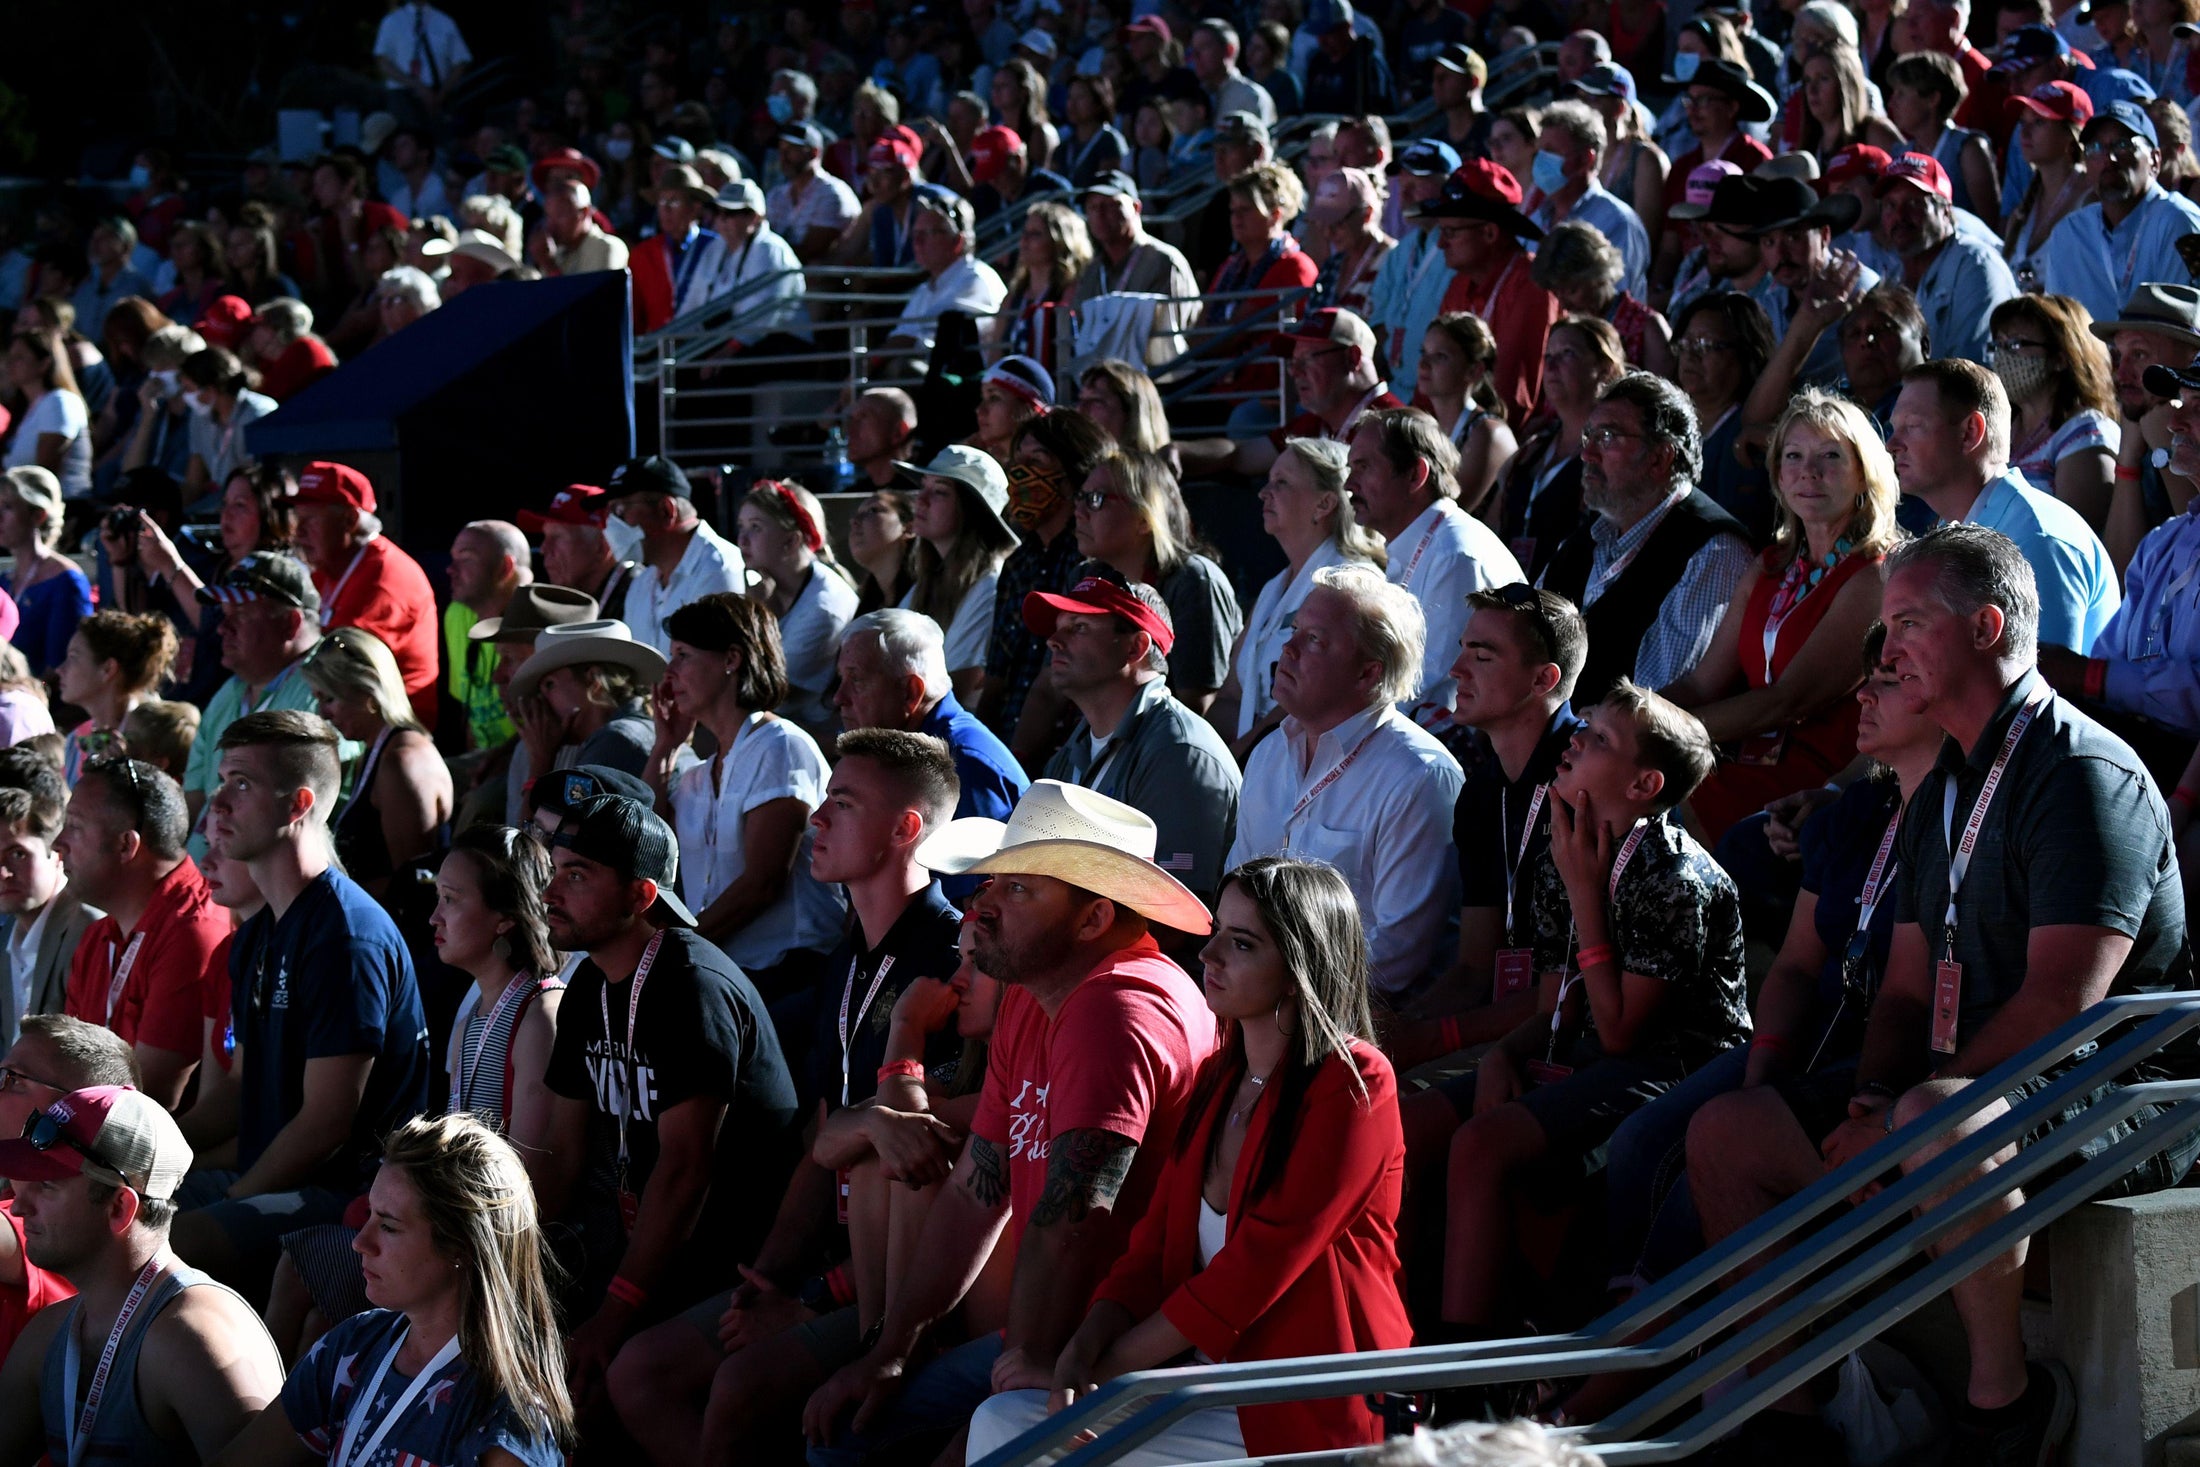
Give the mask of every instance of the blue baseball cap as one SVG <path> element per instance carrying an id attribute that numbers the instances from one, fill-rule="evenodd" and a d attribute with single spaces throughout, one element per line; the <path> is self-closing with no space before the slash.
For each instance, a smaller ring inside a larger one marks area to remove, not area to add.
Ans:
<path id="1" fill-rule="evenodd" d="M 2118 100 L 2097 111 L 2093 120 L 2086 125 L 2081 134 L 2081 139 L 2090 138 L 2103 124 L 2112 123 L 2121 126 L 2133 135 L 2142 138 L 2158 151 L 2160 146 L 2159 136 L 2154 122 L 2140 102 L 2128 100 Z"/>
<path id="2" fill-rule="evenodd" d="M 1446 141 L 1430 138 L 1415 141 L 1403 147 L 1384 171 L 1392 176 L 1402 172 L 1418 176 L 1448 177 L 1460 167 L 1461 160 L 1456 150 Z"/>
<path id="3" fill-rule="evenodd" d="M 2156 99 L 2156 90 L 2148 80 L 2137 73 L 2121 67 L 2104 67 L 2080 75 L 2076 80 L 2092 101 L 2097 115 L 2104 112 L 2114 103 L 2120 101 L 2144 102 Z"/>
<path id="4" fill-rule="evenodd" d="M 1306 26 L 1315 35 L 1341 28 L 1351 28 L 1355 22 L 1355 12 L 1350 0 L 1313 0 L 1306 12 Z"/>
<path id="5" fill-rule="evenodd" d="M 1630 71 L 1617 63 L 1606 62 L 1592 66 L 1571 84 L 1571 90 L 1588 95 L 1613 96 L 1631 104 L 1637 100 L 1637 85 Z"/>

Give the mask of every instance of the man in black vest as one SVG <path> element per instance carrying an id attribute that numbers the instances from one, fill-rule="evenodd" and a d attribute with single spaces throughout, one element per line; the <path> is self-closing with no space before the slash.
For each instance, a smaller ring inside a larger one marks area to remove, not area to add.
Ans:
<path id="1" fill-rule="evenodd" d="M 1696 487 L 1702 468 L 1702 442 L 1691 402 L 1676 384 L 1637 370 L 1606 388 L 1584 431 L 1580 453 L 1583 501 L 1593 517 L 1563 542 L 1538 583 L 1582 606 L 1589 630 L 1589 655 L 1573 696 L 1578 706 L 1598 701 L 1625 674 L 1644 687 L 1662 688 L 1692 669 L 1708 648 L 1752 552 L 1745 528 Z"/>

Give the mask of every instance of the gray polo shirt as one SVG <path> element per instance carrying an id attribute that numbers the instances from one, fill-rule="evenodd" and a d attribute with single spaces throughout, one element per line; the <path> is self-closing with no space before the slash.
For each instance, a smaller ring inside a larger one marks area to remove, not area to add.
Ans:
<path id="1" fill-rule="evenodd" d="M 2038 926 L 2102 926 L 2132 938 L 2134 945 L 2112 986 L 2112 992 L 2191 987 L 2182 889 L 2164 798 L 2131 748 L 2065 699 L 2052 696 L 2038 711 L 2011 756 L 1984 820 L 1959 897 L 1955 955 L 1964 967 L 1957 1043 L 1968 1042 L 2021 987 L 2027 974 L 2029 933 Z M 1974 747 L 1966 752 L 1950 740 L 1907 808 L 1899 843 L 1902 879 L 1896 921 L 1921 926 L 1932 962 L 1942 957 L 1950 845 L 1944 826 L 1944 787 L 1955 781 L 1953 825 L 1957 843 L 2010 726 L 2024 700 L 2049 692 L 2037 673 L 2029 672 L 2010 688 Z"/>
<path id="2" fill-rule="evenodd" d="M 1048 761 L 1044 776 L 1088 788 L 1133 806 L 1153 819 L 1157 828 L 1156 862 L 1204 899 L 1212 901 L 1224 872 L 1224 861 L 1234 839 L 1241 774 L 1228 748 L 1208 721 L 1174 698 L 1161 678 L 1145 684 L 1112 737 L 1095 753 L 1089 726 L 1080 718 L 1065 745 Z"/>

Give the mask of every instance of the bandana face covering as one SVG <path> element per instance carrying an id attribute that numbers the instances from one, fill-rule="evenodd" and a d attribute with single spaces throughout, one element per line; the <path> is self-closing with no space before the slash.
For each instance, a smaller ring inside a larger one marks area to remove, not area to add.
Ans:
<path id="1" fill-rule="evenodd" d="M 1066 477 L 1057 469 L 1040 467 L 1026 463 L 1015 463 L 1008 468 L 1007 475 L 1010 499 L 1006 518 L 1019 529 L 1032 529 L 1058 512 L 1067 501 Z"/>
<path id="2" fill-rule="evenodd" d="M 1997 357 L 1994 368 L 2013 403 L 2023 401 L 2039 390 L 2052 377 L 2053 367 L 2045 358 L 2032 358 L 2003 353 Z"/>

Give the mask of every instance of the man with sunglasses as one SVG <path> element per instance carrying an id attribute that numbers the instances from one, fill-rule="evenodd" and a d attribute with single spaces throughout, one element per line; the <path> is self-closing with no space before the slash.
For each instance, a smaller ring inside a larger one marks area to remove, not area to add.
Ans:
<path id="1" fill-rule="evenodd" d="M 102 1085 L 66 1093 L 32 1116 L 20 1139 L 0 1142 L 0 1175 L 12 1180 L 29 1262 L 58 1274 L 76 1289 L 76 1301 L 42 1311 L 25 1329 L 0 1374 L 0 1461 L 155 1462 L 210 1459 L 279 1394 L 284 1378 L 280 1357 L 263 1324 L 240 1297 L 182 1262 L 168 1244 L 176 1193 L 194 1155 L 174 1121 L 157 1102 L 130 1087 Z"/>
<path id="2" fill-rule="evenodd" d="M 88 927 L 71 963 L 66 1013 L 105 1026 L 133 1045 L 145 1092 L 170 1109 L 179 1104 L 203 1049 L 204 980 L 211 955 L 229 933 L 228 915 L 213 902 L 198 868 L 186 855 L 187 819 L 181 790 L 168 776 L 141 761 L 119 756 L 89 763 L 72 793 L 63 830 L 55 846 L 80 897 L 106 913 Z"/>
<path id="3" fill-rule="evenodd" d="M 2117 100 L 2100 109 L 2081 132 L 2085 170 L 2095 189 L 2096 201 L 2073 211 L 2053 232 L 2044 250 L 2043 290 L 2077 298 L 2096 320 L 2114 320 L 2125 298 L 2142 282 L 2185 285 L 2196 283 L 2176 248 L 2178 239 L 2200 231 L 2200 205 L 2160 185 L 2162 146 L 2155 124 L 2140 101 Z"/>

